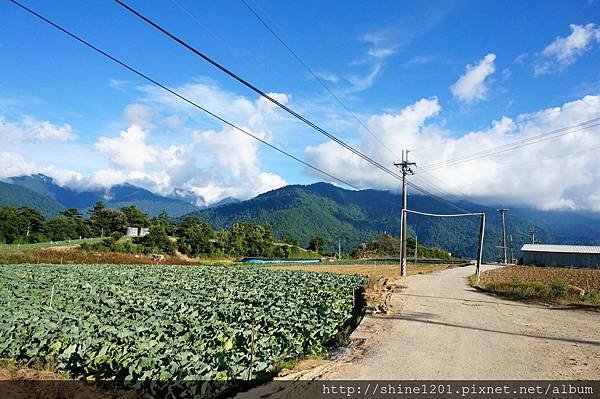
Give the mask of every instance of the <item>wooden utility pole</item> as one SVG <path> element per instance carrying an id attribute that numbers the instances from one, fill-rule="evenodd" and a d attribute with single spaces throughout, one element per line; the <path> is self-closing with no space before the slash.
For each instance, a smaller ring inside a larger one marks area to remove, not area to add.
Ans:
<path id="1" fill-rule="evenodd" d="M 513 240 L 512 235 L 513 234 L 509 235 L 510 249 L 510 254 L 511 264 L 514 264 L 515 262 L 513 255 Z"/>
<path id="2" fill-rule="evenodd" d="M 502 208 L 497 211 L 501 213 L 502 223 L 502 231 L 503 247 L 502 245 L 503 253 L 503 264 L 507 264 L 507 249 L 506 232 L 505 217 L 505 213 L 509 210 L 505 208 Z"/>
<path id="3" fill-rule="evenodd" d="M 402 206 L 400 228 L 401 243 L 400 270 L 400 275 L 405 277 L 406 273 L 407 244 L 406 239 L 407 223 L 406 219 L 407 213 L 407 175 L 412 175 L 416 172 L 412 171 L 412 166 L 416 166 L 416 163 L 408 161 L 408 150 L 402 150 L 402 163 L 394 163 L 395 167 L 400 167 L 403 179 L 402 182 Z"/>

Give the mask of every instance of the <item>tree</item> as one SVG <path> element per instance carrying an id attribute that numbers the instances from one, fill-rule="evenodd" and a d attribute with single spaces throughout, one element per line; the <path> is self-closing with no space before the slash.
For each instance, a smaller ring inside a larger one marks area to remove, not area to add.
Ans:
<path id="1" fill-rule="evenodd" d="M 26 207 L 20 207 L 18 210 L 19 218 L 20 216 L 22 225 L 25 230 L 25 234 L 24 234 L 26 242 L 36 242 L 43 241 L 44 226 L 45 218 L 37 209 Z"/>
<path id="2" fill-rule="evenodd" d="M 165 228 L 161 225 L 152 225 L 149 229 L 149 233 L 143 237 L 138 238 L 137 242 L 142 245 L 142 249 L 144 253 L 153 253 L 157 252 L 169 255 L 175 255 L 176 251 L 176 247 L 175 245 L 166 232 Z"/>
<path id="3" fill-rule="evenodd" d="M 109 235 L 115 232 L 123 232 L 127 224 L 127 216 L 121 211 L 106 207 L 102 202 L 97 202 L 90 211 L 90 218 L 89 223 L 92 230 L 93 234 L 103 236 Z"/>
<path id="4" fill-rule="evenodd" d="M 272 256 L 274 239 L 270 225 L 259 225 L 255 223 L 237 223 L 232 226 L 228 236 L 227 251 L 231 256 L 255 256 L 268 257 Z"/>
<path id="5" fill-rule="evenodd" d="M 66 218 L 75 226 L 76 234 L 71 238 L 84 238 L 91 237 L 93 234 L 92 229 L 89 222 L 83 218 L 83 216 L 79 210 L 75 208 L 70 208 L 61 212 L 60 211 L 60 215 Z"/>
<path id="6" fill-rule="evenodd" d="M 91 210 L 88 211 L 90 215 L 89 224 L 91 228 L 94 235 L 99 235 L 103 236 L 106 230 L 108 230 L 109 224 L 106 215 L 106 208 L 103 202 L 99 201 L 94 204 Z"/>
<path id="7" fill-rule="evenodd" d="M 119 210 L 125 215 L 127 226 L 138 227 L 148 227 L 150 224 L 150 220 L 149 216 L 140 210 L 134 205 L 123 207 Z"/>
<path id="8" fill-rule="evenodd" d="M 282 240 L 283 242 L 293 246 L 299 246 L 299 244 L 298 240 L 288 235 L 286 235 Z"/>
<path id="9" fill-rule="evenodd" d="M 324 239 L 322 237 L 318 236 L 314 236 L 309 242 L 308 248 L 306 249 L 312 250 L 318 253 L 324 249 L 325 243 Z"/>
<path id="10" fill-rule="evenodd" d="M 74 219 L 81 219 L 84 217 L 83 216 L 79 210 L 75 208 L 70 208 L 60 212 L 60 216 L 61 215 L 67 218 Z"/>
<path id="11" fill-rule="evenodd" d="M 16 209 L 11 207 L 0 207 L 0 242 L 10 244 L 23 241 L 22 234 L 22 219 Z"/>
<path id="12" fill-rule="evenodd" d="M 183 222 L 181 228 L 177 231 L 178 241 L 178 245 L 180 252 L 190 256 L 208 255 L 212 255 L 217 251 L 213 241 L 215 237 L 215 233 L 209 224 L 197 218 L 186 218 Z"/>
<path id="13" fill-rule="evenodd" d="M 74 239 L 79 237 L 79 231 L 77 221 L 74 219 L 63 216 L 58 216 L 46 222 L 46 230 L 47 236 L 50 240 L 57 241 L 61 241 L 70 239 Z"/>
<path id="14" fill-rule="evenodd" d="M 171 236 L 175 234 L 176 232 L 176 226 L 166 211 L 163 210 L 158 216 L 152 219 L 152 224 L 160 224 L 164 227 L 167 234 Z"/>

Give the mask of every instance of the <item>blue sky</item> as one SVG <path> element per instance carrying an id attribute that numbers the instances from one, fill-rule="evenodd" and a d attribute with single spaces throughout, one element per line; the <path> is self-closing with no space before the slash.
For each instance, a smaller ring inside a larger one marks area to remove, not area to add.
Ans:
<path id="1" fill-rule="evenodd" d="M 397 156 L 403 147 L 413 149 L 417 163 L 430 164 L 588 119 L 599 113 L 600 75 L 600 1 L 552 1 L 502 2 L 482 1 L 394 2 L 285 2 L 246 0 L 282 38 Z M 189 189 L 210 203 L 226 196 L 248 197 L 279 185 L 324 180 L 287 158 L 242 139 L 213 120 L 172 100 L 139 78 L 5 1 L 0 3 L 0 122 L 0 134 L 5 174 L 43 172 L 53 175 L 62 183 L 76 186 L 103 185 L 129 181 L 165 194 L 177 186 Z M 110 1 L 43 1 L 23 0 L 25 4 L 158 80 L 189 95 L 200 104 L 299 156 L 361 187 L 394 188 L 396 183 L 343 154 L 323 137 L 258 100 L 257 96 Z M 159 2 L 128 1 L 138 10 L 268 92 L 272 92 L 296 110 L 383 163 L 391 164 L 395 157 L 380 147 L 286 50 L 240 1 L 206 2 L 175 0 Z M 597 209 L 600 165 L 591 157 L 578 156 L 572 170 L 583 168 L 591 172 L 566 185 L 557 170 L 528 178 L 540 184 L 532 195 L 530 181 L 513 179 L 522 169 L 503 168 L 501 186 L 514 188 L 511 195 L 485 179 L 490 170 L 498 172 L 498 159 L 468 165 L 470 169 L 442 170 L 421 184 L 437 182 L 447 190 L 483 201 L 493 198 L 549 208 Z M 569 136 L 513 154 L 513 163 L 557 154 L 557 148 L 579 154 L 599 143 L 597 130 L 591 129 L 574 139 Z M 530 124 L 518 122 L 519 114 L 532 119 Z"/>

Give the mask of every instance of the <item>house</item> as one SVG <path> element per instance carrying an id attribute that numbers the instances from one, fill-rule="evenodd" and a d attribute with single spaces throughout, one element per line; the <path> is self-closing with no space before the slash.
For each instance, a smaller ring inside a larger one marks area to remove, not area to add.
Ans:
<path id="1" fill-rule="evenodd" d="M 535 244 L 525 244 L 521 249 L 523 256 L 523 264 L 529 265 L 573 267 L 600 268 L 600 246 L 561 245 Z"/>

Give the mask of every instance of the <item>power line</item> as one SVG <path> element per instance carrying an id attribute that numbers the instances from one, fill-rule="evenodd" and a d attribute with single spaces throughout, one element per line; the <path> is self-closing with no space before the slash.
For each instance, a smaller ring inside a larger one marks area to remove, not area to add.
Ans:
<path id="1" fill-rule="evenodd" d="M 306 166 L 345 185 L 358 190 L 359 188 L 318 168 L 273 145 L 245 130 L 237 126 L 216 114 L 206 109 L 132 67 L 121 61 L 111 55 L 88 42 L 20 3 L 15 0 L 9 0 L 14 4 L 42 20 L 48 23 L 64 33 L 96 51 L 146 80 L 154 84 L 226 124 Z M 402 177 L 395 173 L 325 131 L 316 125 L 266 94 L 262 91 L 182 41 L 132 9 L 125 4 L 118 0 L 115 1 L 159 30 L 226 73 L 288 112 L 295 116 L 320 132 L 324 134 L 381 170 L 400 180 Z M 413 183 L 409 182 L 408 185 L 424 194 L 463 212 L 469 212 L 459 207 L 428 191 Z"/>
<path id="2" fill-rule="evenodd" d="M 349 114 L 385 149 L 393 156 L 398 157 L 390 148 L 381 141 L 357 115 L 352 111 L 345 104 L 323 81 L 300 57 L 269 25 L 249 4 L 246 0 L 240 0 L 262 24 L 292 55 L 313 77 Z"/>
<path id="3" fill-rule="evenodd" d="M 417 185 L 411 182 L 408 182 L 408 185 L 413 188 L 422 193 L 430 197 L 448 205 L 462 212 L 469 213 L 471 213 L 469 211 L 462 208 L 436 195 Z"/>
<path id="4" fill-rule="evenodd" d="M 430 180 L 426 179 L 421 175 L 416 175 L 415 178 L 419 179 L 423 183 L 435 189 L 437 192 L 439 194 L 446 197 L 451 197 L 455 199 L 460 199 L 466 195 L 456 192 L 447 185 L 443 181 L 432 174 L 427 172 L 423 171 L 423 173 L 428 173 L 426 174 L 440 183 L 438 184 L 434 183 Z"/>
<path id="5" fill-rule="evenodd" d="M 501 145 L 497 146 L 473 153 L 468 154 L 464 154 L 457 157 L 449 160 L 431 163 L 424 166 L 428 168 L 431 167 L 448 162 L 462 159 L 500 149 L 510 146 L 516 145 L 537 139 L 543 137 L 568 130 L 573 128 L 578 127 L 598 121 L 600 117 L 580 122 L 576 124 L 560 128 L 534 136 L 517 140 Z M 425 149 L 428 150 L 432 147 Z M 425 150 L 421 150 L 422 153 Z"/>
<path id="6" fill-rule="evenodd" d="M 600 120 L 600 116 L 574 125 L 561 128 L 535 136 L 491 148 L 486 150 L 464 155 L 448 160 L 425 165 L 422 169 L 429 170 L 433 170 L 448 166 L 450 166 L 483 158 L 488 156 L 492 156 L 512 150 L 539 143 L 548 140 L 553 139 L 588 129 L 593 127 L 600 126 L 600 123 L 594 123 Z M 580 129 L 573 130 L 575 127 Z"/>
<path id="7" fill-rule="evenodd" d="M 203 29 L 210 35 L 217 40 L 223 44 L 231 50 L 231 48 L 220 36 L 215 33 L 205 25 L 192 13 L 186 8 L 180 4 L 177 0 L 170 0 L 175 6 L 184 12 L 190 17 Z"/>
<path id="8" fill-rule="evenodd" d="M 401 179 L 401 176 L 392 171 L 333 135 L 298 113 L 275 99 L 262 90 L 225 67 L 203 53 L 157 24 L 126 4 L 120 0 L 114 0 L 114 1 L 133 14 L 162 33 L 212 65 L 255 92 L 306 124 L 340 145 L 384 172 L 389 174 L 397 179 Z"/>
<path id="9" fill-rule="evenodd" d="M 275 146 L 227 120 L 192 101 L 182 95 L 153 79 L 136 69 L 123 62 L 71 32 L 22 4 L 14 0 L 9 0 L 14 4 L 47 23 L 88 47 L 92 49 L 148 81 L 195 107 L 199 109 L 229 126 L 247 135 L 269 147 L 322 174 L 348 186 L 358 190 L 359 188 L 318 168 Z"/>

